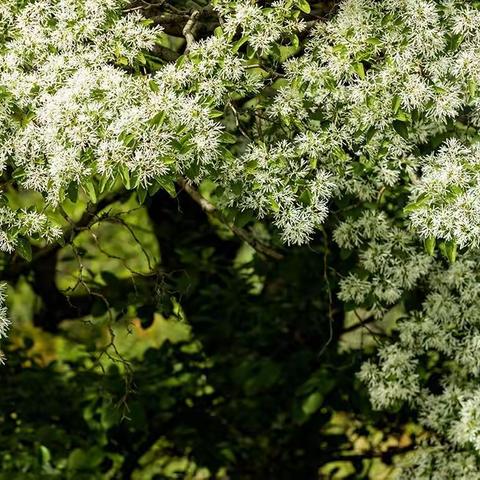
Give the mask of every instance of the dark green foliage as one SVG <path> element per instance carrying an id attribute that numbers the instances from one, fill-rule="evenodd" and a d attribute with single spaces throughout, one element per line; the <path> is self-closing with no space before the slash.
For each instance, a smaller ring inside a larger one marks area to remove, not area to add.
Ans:
<path id="1" fill-rule="evenodd" d="M 0 372 L 3 389 L 0 397 L 1 479 L 59 478 L 76 479 L 228 478 L 237 479 L 320 479 L 319 469 L 345 454 L 355 454 L 354 435 L 369 436 L 373 425 L 395 436 L 403 431 L 401 414 L 394 418 L 372 416 L 366 395 L 355 379 L 360 350 L 338 353 L 344 314 L 330 294 L 338 276 L 327 267 L 337 252 L 326 251 L 321 237 L 309 247 L 293 249 L 282 262 L 275 262 L 254 254 L 210 223 L 197 204 L 183 192 L 175 199 L 161 192 L 147 202 L 146 208 L 163 259 L 155 275 L 136 278 L 133 289 L 132 274 L 124 276 L 113 265 L 100 273 L 108 288 L 93 283 L 89 286 L 107 299 L 110 318 L 102 299 L 91 300 L 91 326 L 74 319 L 47 327 L 53 334 L 48 341 L 39 333 L 26 327 L 12 336 L 7 365 Z M 357 455 L 354 462 L 339 464 L 346 474 L 338 478 L 368 478 L 369 453 Z M 159 328 L 177 330 L 157 347 L 141 346 L 158 321 L 158 312 L 171 319 Z M 47 300 L 36 316 L 43 326 L 58 317 Z M 53 338 L 67 340 L 70 352 L 52 346 Z M 115 338 L 105 337 L 108 319 L 114 318 Z M 81 257 L 106 261 L 108 257 L 92 250 Z M 71 298 L 71 315 L 84 300 L 81 294 Z M 335 423 L 335 415 L 344 415 L 354 430 Z M 68 256 L 62 255 L 57 267 L 61 271 L 69 265 Z M 105 251 L 110 249 L 114 236 L 104 246 Z M 106 339 L 99 349 L 98 338 Z"/>

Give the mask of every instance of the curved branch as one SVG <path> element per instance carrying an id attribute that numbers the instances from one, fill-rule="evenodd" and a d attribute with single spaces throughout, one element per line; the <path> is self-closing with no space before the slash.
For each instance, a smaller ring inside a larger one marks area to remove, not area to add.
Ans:
<path id="1" fill-rule="evenodd" d="M 231 230 L 233 234 L 248 244 L 259 253 L 276 260 L 280 260 L 284 259 L 284 255 L 261 242 L 244 229 L 241 228 L 228 221 L 222 213 L 210 202 L 201 195 L 187 180 L 182 177 L 178 177 L 177 182 L 181 187 L 202 209 L 206 213 L 213 216 L 219 220 Z"/>

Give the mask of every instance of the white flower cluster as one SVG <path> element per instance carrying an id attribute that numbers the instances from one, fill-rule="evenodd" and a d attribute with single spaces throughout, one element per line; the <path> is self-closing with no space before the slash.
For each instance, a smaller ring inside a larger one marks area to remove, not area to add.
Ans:
<path id="1" fill-rule="evenodd" d="M 342 223 L 336 230 L 334 234 L 335 241 L 343 248 L 358 251 L 358 260 L 356 264 L 356 271 L 350 273 L 340 284 L 339 298 L 344 301 L 369 308 L 378 317 L 385 313 L 387 308 L 400 300 L 405 291 L 413 289 L 421 279 L 429 273 L 432 265 L 432 258 L 418 248 L 418 243 L 413 235 L 409 231 L 394 224 L 384 213 L 373 210 L 365 210 L 356 220 L 350 219 Z"/>
<path id="2" fill-rule="evenodd" d="M 398 480 L 409 480 L 413 479 L 418 480 L 480 480 L 480 467 L 478 458 L 474 453 L 463 451 L 452 451 L 448 446 L 437 441 L 433 441 L 422 446 L 422 448 L 416 450 L 410 457 L 399 475 Z"/>
<path id="3" fill-rule="evenodd" d="M 199 97 L 209 101 L 209 106 L 217 106 L 227 102 L 232 94 L 241 95 L 257 92 L 262 85 L 258 76 L 249 74 L 245 64 L 239 56 L 232 52 L 232 45 L 227 42 L 224 36 L 220 35 L 196 42 L 191 45 L 188 58 L 184 58 L 180 65 L 169 64 L 156 76 L 166 83 L 175 87 L 180 95 L 185 95 L 185 92 L 195 92 Z"/>
<path id="4" fill-rule="evenodd" d="M 265 144 L 250 145 L 246 153 L 239 158 L 233 158 L 223 166 L 221 179 L 226 189 L 225 196 L 231 204 L 241 208 L 256 211 L 260 219 L 271 213 L 275 225 L 281 230 L 283 240 L 288 244 L 303 243 L 311 237 L 315 230 L 325 219 L 328 212 L 327 203 L 335 186 L 330 179 L 330 174 L 318 168 L 313 176 L 307 160 L 299 160 L 298 147 L 285 141 L 268 148 Z M 241 192 L 235 192 L 235 185 L 241 185 Z"/>
<path id="5" fill-rule="evenodd" d="M 445 136 L 473 137 L 476 131 L 468 126 L 478 123 L 478 106 L 480 99 L 476 86 L 480 81 L 480 29 L 472 27 L 479 12 L 460 1 L 400 0 L 373 2 L 365 0 L 346 0 L 341 5 L 339 13 L 332 20 L 318 24 L 311 39 L 306 46 L 306 53 L 285 62 L 287 80 L 270 109 L 270 114 L 295 132 L 291 141 L 302 145 L 315 166 L 319 165 L 331 172 L 340 192 L 366 200 L 374 199 L 382 187 L 391 188 L 403 183 L 422 161 L 419 151 L 440 143 Z"/>
<path id="6" fill-rule="evenodd" d="M 422 311 L 407 312 L 408 319 L 398 322 L 399 340 L 380 349 L 378 361 L 364 364 L 360 376 L 369 388 L 373 405 L 378 408 L 396 407 L 405 402 L 418 411 L 422 424 L 437 437 L 434 444 L 419 449 L 412 460 L 414 465 L 405 478 L 480 478 L 479 350 L 480 345 L 478 249 L 480 231 L 478 146 L 480 65 L 480 10 L 466 2 L 451 0 L 393 0 L 387 1 L 345 0 L 334 19 L 318 25 L 304 55 L 286 61 L 287 80 L 268 112 L 291 132 L 291 143 L 296 146 L 312 170 L 320 169 L 334 185 L 332 196 L 341 198 L 351 209 L 335 231 L 335 240 L 343 249 L 351 250 L 352 270 L 340 283 L 339 299 L 370 310 L 379 317 L 386 307 L 401 302 L 410 291 L 426 296 Z M 446 271 L 443 259 L 427 255 L 418 239 L 425 240 L 431 255 L 435 240 L 472 249 Z M 409 191 L 408 219 L 399 216 Z M 445 372 L 440 379 L 434 371 Z"/>
<path id="7" fill-rule="evenodd" d="M 222 34 L 194 43 L 190 48 L 189 55 L 175 64 L 167 64 L 152 76 L 131 75 L 120 67 L 143 62 L 142 50 L 152 48 L 159 30 L 149 28 L 138 14 L 118 15 L 123 1 L 102 1 L 45 0 L 17 7 L 17 1 L 3 7 L 6 34 L 0 56 L 0 93 L 5 100 L 0 110 L 2 117 L 0 165 L 5 166 L 9 162 L 21 169 L 22 185 L 26 188 L 44 192 L 52 203 L 59 203 L 70 183 L 77 183 L 96 174 L 112 178 L 122 167 L 132 178 L 132 184 L 146 186 L 156 178 L 169 172 L 175 174 L 185 171 L 194 164 L 198 179 L 211 172 L 222 142 L 220 125 L 212 119 L 214 107 L 226 103 L 231 93 L 238 95 L 257 92 L 261 85 L 258 75 L 252 74 Z"/>
<path id="8" fill-rule="evenodd" d="M 272 3 L 270 8 L 262 8 L 253 0 L 234 2 L 226 0 L 217 0 L 214 4 L 217 11 L 225 18 L 222 27 L 227 36 L 231 38 L 240 30 L 243 38 L 248 40 L 250 46 L 261 54 L 267 53 L 274 42 L 280 41 L 282 37 L 295 35 L 305 29 L 305 23 L 298 18 L 301 11 L 293 0 L 277 0 Z"/>
<path id="9" fill-rule="evenodd" d="M 41 237 L 48 242 L 54 241 L 60 237 L 62 233 L 61 229 L 54 225 L 45 214 L 34 211 L 20 210 L 15 211 L 5 206 L 0 206 L 0 250 L 10 253 L 14 251 L 20 240 L 25 237 L 37 238 Z"/>
<path id="10" fill-rule="evenodd" d="M 477 55 L 480 44 L 480 29 L 473 28 L 477 12 L 462 1 L 402 0 L 371 2 L 364 0 L 345 0 L 334 18 L 316 26 L 303 54 L 288 60 L 283 65 L 286 75 L 266 114 L 272 121 L 280 124 L 269 137 L 267 146 L 257 145 L 250 148 L 240 163 L 247 165 L 243 176 L 270 176 L 274 185 L 282 162 L 278 160 L 278 150 L 284 150 L 289 163 L 295 163 L 304 180 L 314 180 L 319 172 L 326 181 L 325 190 L 336 196 L 356 197 L 361 201 L 373 201 L 382 191 L 407 186 L 425 159 L 421 152 L 430 152 L 449 136 L 473 140 L 479 119 L 480 93 L 475 86 L 480 83 L 480 62 Z M 324 213 L 311 217 L 298 212 L 291 216 L 286 209 L 280 226 L 289 243 L 304 243 L 310 239 Z M 231 15 L 226 22 L 228 32 L 235 32 L 241 23 L 247 37 L 254 18 L 261 22 L 259 7 L 253 3 L 230 3 L 218 7 Z M 245 198 L 230 192 L 230 202 L 242 208 L 250 208 L 253 203 L 247 196 L 254 196 L 262 214 L 271 197 L 271 191 L 261 181 L 253 183 Z M 283 196 L 291 204 L 298 203 L 297 188 L 289 186 L 289 180 L 282 180 L 287 184 Z M 269 158 L 267 169 L 256 172 L 251 152 Z M 271 202 L 272 208 L 267 213 L 275 216 L 276 202 Z M 282 172 L 285 179 L 290 179 L 289 168 Z M 228 179 L 222 174 L 220 181 Z"/>
<path id="11" fill-rule="evenodd" d="M 477 247 L 480 243 L 480 144 L 466 146 L 456 139 L 449 139 L 439 150 L 422 161 L 422 175 L 420 181 L 412 187 L 413 192 L 410 217 L 411 222 L 422 238 L 432 237 L 449 241 L 455 241 L 461 247 L 470 246 Z"/>
<path id="12" fill-rule="evenodd" d="M 393 407 L 407 401 L 418 410 L 420 420 L 427 429 L 438 435 L 437 440 L 442 442 L 444 455 L 472 449 L 480 455 L 480 362 L 478 353 L 480 346 L 480 271 L 478 267 L 478 251 L 473 251 L 445 270 L 438 264 L 428 278 L 427 295 L 421 311 L 413 312 L 405 319 L 398 322 L 398 339 L 395 344 L 387 345 L 381 348 L 378 363 L 368 362 L 362 368 L 360 377 L 368 384 L 373 405 L 377 408 Z M 438 454 L 435 448 L 426 447 L 418 452 L 415 460 Z M 474 474 L 471 478 L 480 478 L 480 469 L 477 458 L 469 467 Z M 464 459 L 476 457 L 465 454 Z M 438 478 L 465 478 L 454 476 Z"/>
<path id="13" fill-rule="evenodd" d="M 123 107 L 127 107 L 141 95 L 143 82 L 114 67 L 111 63 L 132 64 L 143 48 L 152 46 L 157 34 L 155 29 L 147 28 L 137 14 L 118 19 L 123 2 L 113 1 L 102 2 L 91 0 L 84 2 L 68 0 L 34 2 L 10 2 L 3 20 L 3 35 L 0 53 L 0 90 L 4 100 L 0 113 L 0 140 L 2 144 L 0 155 L 0 165 L 4 167 L 8 164 L 15 170 L 15 177 L 23 188 L 42 192 L 50 203 L 58 204 L 70 183 L 80 183 L 98 170 L 91 159 L 96 154 L 109 149 L 112 138 L 109 130 L 113 121 L 117 120 Z"/>
<path id="14" fill-rule="evenodd" d="M 370 363 L 364 364 L 360 375 L 362 380 L 368 384 L 372 401 L 377 410 L 395 405 L 401 402 L 408 402 L 413 403 L 420 390 L 417 368 L 418 361 L 414 352 L 399 348 L 397 345 L 389 345 L 381 350 L 379 354 L 380 366 L 374 366 Z"/>
<path id="15" fill-rule="evenodd" d="M 334 195 L 354 195 L 364 202 L 375 198 L 381 189 L 392 188 L 406 181 L 423 160 L 417 149 L 436 140 L 463 121 L 463 114 L 475 125 L 479 111 L 476 85 L 480 75 L 480 65 L 476 53 L 480 39 L 474 27 L 477 10 L 454 1 L 398 0 L 387 2 L 345 1 L 335 19 L 318 25 L 304 55 L 285 62 L 286 80 L 267 113 L 285 124 L 292 139 L 252 144 L 244 155 L 232 162 L 223 145 L 220 125 L 211 118 L 213 108 L 228 101 L 230 94 L 242 95 L 258 91 L 263 86 L 258 75 L 251 74 L 234 46 L 226 40 L 240 29 L 254 49 L 262 43 L 257 37 L 261 30 L 270 43 L 303 28 L 292 2 L 275 2 L 270 9 L 262 9 L 253 2 L 217 2 L 216 9 L 224 16 L 223 33 L 192 44 L 189 55 L 176 64 L 168 64 L 152 77 L 128 74 L 121 66 L 142 63 L 142 50 L 152 47 L 159 29 L 149 28 L 138 14 L 120 15 L 121 1 L 42 0 L 21 6 L 12 0 L 2 6 L 3 49 L 0 54 L 1 140 L 0 167 L 12 163 L 22 186 L 44 193 L 51 205 L 61 201 L 70 185 L 82 183 L 97 174 L 111 180 L 120 175 L 128 187 L 147 187 L 160 177 L 186 173 L 196 181 L 208 175 L 227 188 L 226 202 L 273 216 L 287 243 L 305 243 L 327 215 L 327 200 Z M 423 235 L 449 239 L 448 226 L 431 228 L 419 210 L 411 216 Z M 463 194 L 466 226 L 474 215 L 470 191 Z M 459 239 L 460 245 L 474 243 L 475 233 Z M 239 193 L 235 191 L 245 176 L 247 180 Z M 452 222 L 447 210 L 440 217 Z"/>
<path id="16" fill-rule="evenodd" d="M 212 117 L 213 108 L 225 101 L 230 91 L 252 92 L 259 88 L 258 77 L 249 74 L 224 38 L 212 37 L 191 46 L 190 56 L 177 64 L 168 64 L 153 76 L 131 74 L 122 67 L 141 65 L 144 60 L 143 50 L 153 47 L 159 28 L 150 28 L 138 14 L 121 15 L 122 1 L 43 0 L 35 2 L 10 2 L 3 4 L 0 29 L 3 35 L 0 53 L 0 143 L 0 166 L 3 171 L 9 164 L 14 170 L 14 177 L 21 187 L 43 193 L 49 205 L 56 206 L 65 198 L 68 191 L 80 185 L 100 192 L 120 177 L 127 188 L 147 187 L 162 177 L 173 179 L 182 172 L 197 180 L 213 170 L 220 156 L 222 142 L 220 125 Z M 3 251 L 12 249 L 2 241 Z"/>

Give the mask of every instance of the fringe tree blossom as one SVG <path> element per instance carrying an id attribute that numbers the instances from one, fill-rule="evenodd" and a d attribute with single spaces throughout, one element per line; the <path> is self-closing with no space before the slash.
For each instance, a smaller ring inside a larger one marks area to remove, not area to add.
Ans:
<path id="1" fill-rule="evenodd" d="M 432 237 L 457 242 L 460 247 L 469 246 L 478 246 L 480 242 L 480 151 L 478 143 L 468 147 L 456 139 L 449 139 L 439 150 L 422 161 L 422 173 L 421 180 L 411 188 L 413 193 L 410 217 L 413 226 L 423 238 Z"/>
<path id="2" fill-rule="evenodd" d="M 378 318 L 386 312 L 386 308 L 393 305 L 400 300 L 405 292 L 414 288 L 420 280 L 430 272 L 433 263 L 432 259 L 426 252 L 419 250 L 414 237 L 403 229 L 397 227 L 388 219 L 384 213 L 366 210 L 356 221 L 349 219 L 341 224 L 335 232 L 335 240 L 342 247 L 348 250 L 355 249 L 359 251 L 357 269 L 341 281 L 339 295 L 342 300 L 372 309 Z"/>
<path id="3" fill-rule="evenodd" d="M 227 36 L 232 38 L 239 29 L 243 39 L 248 39 L 250 45 L 262 54 L 268 52 L 272 45 L 284 36 L 293 35 L 305 29 L 305 23 L 298 19 L 300 13 L 299 9 L 292 8 L 295 3 L 291 0 L 277 0 L 272 3 L 273 8 L 267 9 L 263 9 L 257 5 L 254 1 L 231 2 L 223 0 L 219 0 L 214 3 L 216 9 L 225 19 L 222 27 Z"/>
<path id="4" fill-rule="evenodd" d="M 478 267 L 478 251 L 473 251 L 451 265 L 447 270 L 437 265 L 428 277 L 428 294 L 421 310 L 412 312 L 409 317 L 399 321 L 398 328 L 399 338 L 394 345 L 386 345 L 381 348 L 378 363 L 365 363 L 359 376 L 368 384 L 373 405 L 377 408 L 391 407 L 407 401 L 418 411 L 421 422 L 430 430 L 438 434 L 436 447 L 427 445 L 415 455 L 414 462 L 422 465 L 427 457 L 435 463 L 440 452 L 447 456 L 465 449 L 465 456 L 456 454 L 455 469 L 452 464 L 446 471 L 456 473 L 450 477 L 445 476 L 440 478 L 480 478 L 478 455 L 480 451 L 480 395 L 478 389 L 480 370 L 479 358 L 480 332 L 480 271 Z M 424 467 L 418 466 L 415 478 L 428 478 L 428 468 L 420 475 Z M 471 477 L 462 477 L 465 468 L 473 473 Z M 433 371 L 442 372 L 439 378 L 433 378 Z M 466 452 L 473 448 L 476 455 Z"/>

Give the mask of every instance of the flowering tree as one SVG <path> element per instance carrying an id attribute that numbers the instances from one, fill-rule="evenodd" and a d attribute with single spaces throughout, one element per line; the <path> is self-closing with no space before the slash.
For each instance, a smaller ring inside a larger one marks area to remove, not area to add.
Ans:
<path id="1" fill-rule="evenodd" d="M 76 241 L 83 231 L 92 232 L 92 248 L 101 249 L 94 229 L 104 221 L 129 226 L 110 207 L 132 197 L 160 226 L 158 195 L 186 195 L 203 210 L 220 234 L 235 237 L 249 246 L 255 257 L 274 264 L 289 263 L 301 246 L 306 250 L 321 240 L 322 259 L 312 267 L 322 271 L 317 293 L 327 320 L 322 355 L 350 311 L 363 323 L 382 324 L 382 319 L 397 311 L 391 335 L 380 341 L 375 358 L 357 364 L 360 379 L 368 388 L 373 408 L 388 411 L 406 409 L 428 433 L 409 456 L 400 474 L 405 478 L 480 479 L 480 271 L 477 258 L 480 241 L 480 5 L 458 0 L 344 0 L 337 5 L 309 4 L 304 0 L 278 0 L 262 6 L 259 2 L 218 0 L 200 5 L 131 3 L 121 0 L 4 0 L 0 6 L 0 169 L 1 173 L 0 240 L 2 278 L 13 287 L 20 277 L 29 278 L 52 314 L 36 322 L 47 330 L 54 330 L 62 319 L 89 315 L 97 299 L 112 317 L 111 299 L 107 293 L 113 279 L 105 274 L 101 283 L 82 260 L 86 253 Z M 78 264 L 69 291 L 61 291 L 55 278 L 56 259 L 69 250 Z M 147 278 L 162 269 L 174 270 L 175 247 L 160 246 L 162 260 L 140 275 Z M 0 309 L 0 336 L 5 337 L 10 320 L 4 305 Z M 157 283 L 145 281 L 144 289 L 158 300 Z M 255 271 L 257 286 L 261 291 L 261 276 Z M 181 299 L 171 308 L 181 311 Z M 0 290 L 3 303 L 7 286 Z"/>

